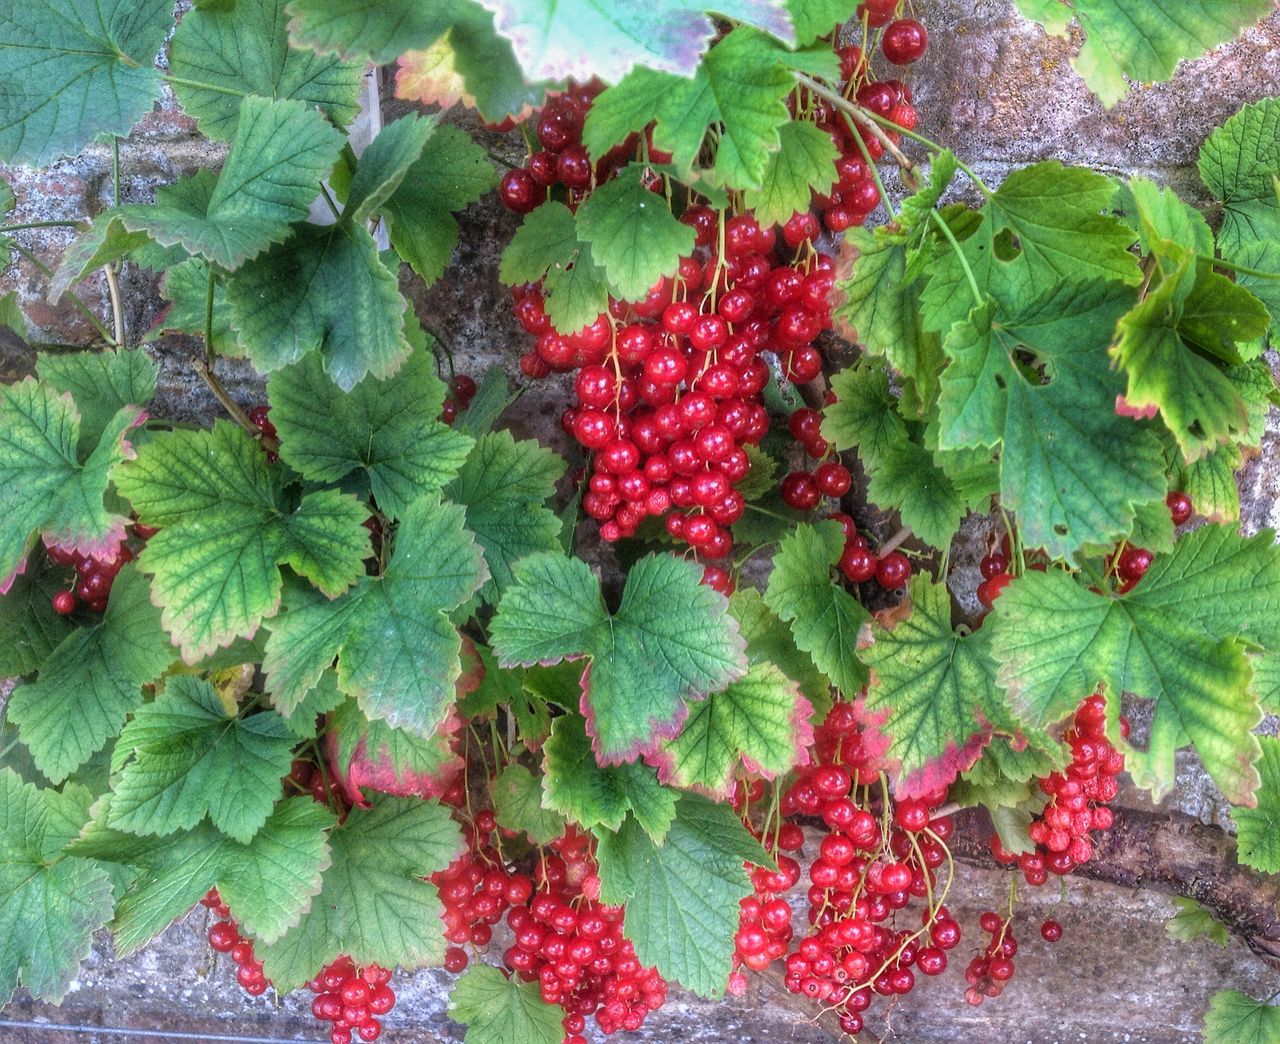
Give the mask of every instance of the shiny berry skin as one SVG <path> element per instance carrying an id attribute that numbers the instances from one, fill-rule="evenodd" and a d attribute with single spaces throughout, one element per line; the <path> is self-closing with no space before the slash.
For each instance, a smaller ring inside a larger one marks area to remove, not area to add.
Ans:
<path id="1" fill-rule="evenodd" d="M 893 590 L 905 586 L 912 573 L 912 568 L 910 562 L 904 554 L 898 551 L 894 551 L 880 559 L 876 572 L 876 579 L 880 586 L 887 590 Z"/>
<path id="2" fill-rule="evenodd" d="M 1180 526 L 1186 523 L 1192 516 L 1194 510 L 1192 500 L 1185 492 L 1171 491 L 1166 497 L 1166 504 L 1169 508 L 1174 525 Z"/>
<path id="3" fill-rule="evenodd" d="M 1040 928 L 1040 932 L 1044 940 L 1050 942 L 1056 942 L 1062 937 L 1063 931 L 1062 925 L 1055 920 L 1049 919 L 1043 922 Z"/>
<path id="4" fill-rule="evenodd" d="M 848 492 L 851 486 L 851 475 L 847 468 L 835 461 L 829 461 L 818 466 L 813 473 L 814 481 L 824 496 L 838 498 Z"/>
<path id="5" fill-rule="evenodd" d="M 980 563 L 980 570 L 984 579 L 990 579 L 999 574 L 1008 572 L 1009 562 L 1008 557 L 1002 554 L 996 553 L 984 557 Z"/>
<path id="6" fill-rule="evenodd" d="M 782 499 L 786 505 L 798 511 L 808 511 L 818 506 L 823 497 L 812 477 L 806 472 L 798 471 L 787 474 L 782 481 L 780 486 Z"/>
<path id="7" fill-rule="evenodd" d="M 1153 560 L 1153 554 L 1146 549 L 1134 546 L 1128 546 L 1121 554 L 1117 564 L 1117 573 L 1122 580 L 1130 584 L 1135 584 L 1145 575 Z"/>
<path id="8" fill-rule="evenodd" d="M 990 609 L 996 600 L 1013 579 L 1008 573 L 999 573 L 979 584 L 976 594 L 979 601 L 985 608 Z"/>
<path id="9" fill-rule="evenodd" d="M 451 947 L 446 950 L 444 961 L 444 967 L 447 972 L 456 973 L 463 971 L 468 966 L 469 958 L 466 952 L 462 949 L 458 947 Z"/>
<path id="10" fill-rule="evenodd" d="M 851 583 L 865 583 L 877 575 L 878 562 L 874 554 L 868 548 L 857 546 L 848 546 L 844 551 L 839 561 L 839 568 Z"/>
<path id="11" fill-rule="evenodd" d="M 795 213 L 782 227 L 783 240 L 790 248 L 795 249 L 805 242 L 810 241 L 816 237 L 819 231 L 817 221 L 811 213 Z"/>
<path id="12" fill-rule="evenodd" d="M 73 612 L 77 606 L 77 602 L 76 595 L 71 590 L 60 590 L 53 595 L 51 601 L 53 610 L 60 615 L 67 615 Z"/>
<path id="13" fill-rule="evenodd" d="M 504 206 L 516 213 L 528 213 L 536 206 L 543 193 L 529 172 L 523 168 L 517 168 L 507 172 L 500 181 L 498 190 L 500 199 Z"/>
<path id="14" fill-rule="evenodd" d="M 926 53 L 928 45 L 928 36 L 925 27 L 919 22 L 913 19 L 900 19 L 891 23 L 885 30 L 881 39 L 882 50 L 887 60 L 896 65 L 904 65 L 916 61 Z"/>

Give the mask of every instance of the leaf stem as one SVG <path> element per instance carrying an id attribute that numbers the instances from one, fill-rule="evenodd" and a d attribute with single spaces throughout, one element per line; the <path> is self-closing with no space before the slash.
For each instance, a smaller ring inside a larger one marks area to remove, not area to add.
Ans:
<path id="1" fill-rule="evenodd" d="M 805 88 L 830 102 L 848 118 L 856 122 L 875 137 L 907 176 L 913 180 L 918 167 L 910 158 L 905 155 L 883 129 L 874 122 L 867 111 L 803 73 L 797 72 L 794 78 Z"/>
<path id="2" fill-rule="evenodd" d="M 977 306 L 981 306 L 986 302 L 970 265 L 952 231 L 936 209 L 931 209 L 930 214 L 932 220 L 948 241 L 957 257 L 971 289 Z"/>
<path id="3" fill-rule="evenodd" d="M 121 293 L 117 273 L 112 263 L 103 266 L 108 288 L 114 327 L 115 341 L 121 348 L 125 347 L 126 340 Z"/>
<path id="4" fill-rule="evenodd" d="M 81 221 L 57 220 L 47 220 L 22 223 L 0 227 L 0 235 L 7 235 L 20 231 L 31 229 L 63 227 L 75 228 L 80 230 L 86 227 L 85 223 Z"/>
<path id="5" fill-rule="evenodd" d="M 215 287 L 215 270 L 213 264 L 209 262 L 205 310 L 204 334 L 206 361 L 211 369 L 214 360 L 213 333 L 213 322 Z"/>
<path id="6" fill-rule="evenodd" d="M 907 129 L 887 118 L 869 110 L 862 110 L 868 119 L 936 152 L 946 151 L 946 147 L 939 143 L 914 131 Z M 965 174 L 983 194 L 989 200 L 995 193 L 971 167 L 953 154 L 957 168 Z"/>
<path id="7" fill-rule="evenodd" d="M 859 150 L 878 190 L 881 198 L 890 217 L 896 219 L 897 211 L 885 189 L 876 164 L 848 112 L 842 112 L 842 116 L 850 130 L 853 141 Z"/>
<path id="8" fill-rule="evenodd" d="M 75 292 L 68 289 L 67 293 L 73 304 L 84 316 L 107 344 L 117 344 L 106 327 Z M 53 277 L 53 271 L 46 265 L 30 250 L 15 240 L 11 245 L 17 251 L 48 279 Z"/>
<path id="9" fill-rule="evenodd" d="M 1280 272 L 1269 272 L 1251 268 L 1228 261 L 1222 258 L 1215 258 L 1197 254 L 1197 260 L 1208 264 L 1216 268 L 1220 268 L 1247 276 L 1269 280 L 1280 280 Z M 0 232 L 5 231 L 0 228 Z"/>
<path id="10" fill-rule="evenodd" d="M 192 367 L 226 411 L 230 417 L 269 452 L 278 452 L 280 446 L 278 438 L 266 435 L 255 426 L 241 407 L 232 399 L 214 373 L 208 360 L 199 357 L 192 359 Z"/>
<path id="11" fill-rule="evenodd" d="M 878 547 L 878 556 L 884 556 L 895 550 L 904 542 L 912 537 L 912 532 L 911 527 L 903 526 Z"/>

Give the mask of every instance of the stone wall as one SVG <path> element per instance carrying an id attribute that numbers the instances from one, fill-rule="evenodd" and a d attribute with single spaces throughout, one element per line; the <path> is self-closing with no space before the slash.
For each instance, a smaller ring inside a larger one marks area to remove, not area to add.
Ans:
<path id="1" fill-rule="evenodd" d="M 985 177 L 996 182 L 1013 165 L 1051 157 L 1119 172 L 1141 172 L 1196 196 L 1195 154 L 1205 135 L 1243 103 L 1280 92 L 1280 14 L 1209 57 L 1183 66 L 1172 83 L 1133 91 L 1115 110 L 1103 111 L 1069 67 L 1070 45 L 1049 39 L 1018 16 L 1010 0 L 918 0 L 915 7 L 931 29 L 931 50 L 913 80 L 924 133 L 950 145 Z M 1023 897 L 1017 977 L 1002 997 L 974 1010 L 963 1004 L 960 973 L 972 942 L 964 942 L 942 980 L 924 983 L 885 1021 L 869 1023 L 877 1039 L 886 1029 L 905 1041 L 1193 1041 L 1210 993 L 1229 985 L 1266 997 L 1278 986 L 1276 972 L 1234 940 L 1227 948 L 1168 941 L 1162 924 L 1174 909 L 1168 898 L 1152 890 L 1073 879 L 1062 896 L 1052 886 Z M 235 985 L 230 964 L 203 944 L 205 910 L 200 908 L 133 959 L 117 962 L 99 945 L 61 1009 L 38 1004 L 21 994 L 0 1016 L 0 1042 L 117 1042 L 128 1038 L 105 1027 L 144 1029 L 202 1040 L 320 1040 L 304 998 L 250 1000 Z M 490 198 L 467 212 L 453 270 L 429 292 L 412 291 L 421 316 L 453 351 L 460 370 L 474 374 L 496 365 L 515 377 L 516 344 L 524 345 L 496 276 L 496 259 L 516 223 Z M 678 991 L 638 1036 L 652 1041 L 830 1041 L 836 1029 L 784 993 L 775 978 L 765 978 L 743 998 L 710 1005 Z M 0 169 L 19 198 L 11 222 L 88 218 L 113 201 L 111 149 L 94 145 L 81 156 L 39 171 Z M 122 199 L 146 202 L 157 185 L 221 160 L 222 148 L 207 143 L 168 99 L 120 147 Z M 383 1039 L 406 1042 L 461 1040 L 461 1030 L 443 1017 L 451 976 L 424 971 L 395 981 L 400 1000 Z M 17 289 L 41 342 L 83 343 L 91 328 L 66 302 L 55 310 L 44 300 L 44 280 L 33 261 L 18 257 L 0 276 L 0 294 Z M 198 341 L 170 336 L 153 344 L 162 367 L 160 412 L 209 421 L 219 410 L 189 369 Z M 1262 454 L 1242 472 L 1248 526 L 1280 523 L 1280 462 L 1275 415 Z M 1007 876 L 989 868 L 962 865 L 949 903 L 967 925 L 1006 896 Z M 529 390 L 511 411 L 511 425 L 520 432 L 556 442 L 564 386 L 547 381 Z M 162 304 L 147 273 L 126 267 L 124 285 L 129 343 L 141 340 Z M 1182 764 L 1182 786 L 1167 807 L 1220 823 L 1222 803 L 1191 759 Z M 71 235 L 63 228 L 22 232 L 18 239 L 43 264 L 55 266 Z M 260 399 L 260 383 L 242 366 L 223 362 L 218 368 L 233 396 L 246 405 Z M 1053 906 L 1067 933 L 1052 948 L 1040 940 L 1035 927 Z M 100 316 L 107 315 L 106 287 L 99 276 L 79 289 Z M 518 138 L 481 135 L 494 155 L 519 159 Z M 29 361 L 0 352 L 0 375 L 11 379 Z"/>

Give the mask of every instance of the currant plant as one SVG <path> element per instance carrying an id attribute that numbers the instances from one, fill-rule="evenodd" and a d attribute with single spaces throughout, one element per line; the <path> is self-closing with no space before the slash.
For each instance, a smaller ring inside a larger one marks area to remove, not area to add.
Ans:
<path id="1" fill-rule="evenodd" d="M 16 678 L 0 720 L 0 1001 L 19 987 L 59 1002 L 101 928 L 126 956 L 202 903 L 211 952 L 226 955 L 249 996 L 306 988 L 333 1044 L 377 1040 L 396 1003 L 395 971 L 443 966 L 468 1042 L 562 1042 L 641 1028 L 675 983 L 706 997 L 741 994 L 769 968 L 848 1036 L 946 967 L 971 927 L 947 905 L 962 867 L 950 853 L 959 810 L 981 806 L 982 842 L 1010 872 L 1008 898 L 992 896 L 957 993 L 974 1005 L 1001 994 L 1028 939 L 1016 895 L 1096 860 L 1124 774 L 1158 799 L 1175 787 L 1175 753 L 1189 747 L 1233 806 L 1241 862 L 1280 873 L 1280 744 L 1255 733 L 1265 711 L 1280 713 L 1280 554 L 1270 530 L 1244 536 L 1235 471 L 1259 450 L 1277 387 L 1264 353 L 1280 336 L 1280 102 L 1248 104 L 1205 141 L 1198 162 L 1208 216 L 1155 182 L 1040 161 L 989 185 L 955 153 L 922 135 L 909 70 L 929 55 L 929 28 L 900 0 L 725 0 L 718 7 L 398 0 L 197 3 L 178 23 L 164 2 L 35 0 L 0 16 L 0 161 L 44 165 L 132 129 L 167 89 L 226 159 L 81 225 L 46 288 L 94 326 L 93 343 L 40 350 L 30 376 L 0 387 L 0 676 Z M 1051 33 L 1079 24 L 1078 70 L 1106 104 L 1265 16 L 1269 1 L 1148 4 L 1135 16 L 1115 0 L 1017 1 Z M 463 211 L 487 198 L 519 219 L 497 267 L 522 333 L 501 367 L 473 376 L 423 324 L 406 291 L 446 278 Z M 200 340 L 192 365 L 228 416 L 205 428 L 164 416 L 148 341 L 167 333 Z M 423 108 L 392 121 L 356 156 L 351 131 L 369 64 L 395 65 L 395 94 Z M 514 383 L 562 392 L 558 445 L 518 437 L 503 424 Z M 1226 990 L 1206 1016 L 1211 1039 L 1270 1039 L 1277 1009 Z M 152 271 L 168 304 L 149 333 L 128 329 L 121 268 Z M 509 167 L 440 114 L 457 105 L 525 148 Z M 262 378 L 259 399 L 237 402 L 218 379 L 221 358 L 240 358 Z M 104 323 L 76 289 L 104 271 L 113 311 Z M 977 539 L 982 580 L 974 589 L 951 551 Z M 26 320 L 14 294 L 0 301 L 0 325 L 25 338 Z M 24 253 L 23 225 L 3 225 L 0 258 Z M 1072 928 L 1047 918 L 1036 929 L 1047 946 Z M 1173 936 L 1213 930 L 1185 910 Z M 0 216 L 16 202 L 0 180 Z"/>

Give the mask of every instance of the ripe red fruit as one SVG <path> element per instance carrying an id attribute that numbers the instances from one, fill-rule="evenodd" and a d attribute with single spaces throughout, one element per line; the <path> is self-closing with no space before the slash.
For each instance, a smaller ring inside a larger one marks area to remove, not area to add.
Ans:
<path id="1" fill-rule="evenodd" d="M 912 571 L 911 563 L 902 552 L 892 551 L 880 560 L 876 570 L 876 578 L 878 583 L 887 590 L 892 590 L 903 587 L 910 578 Z"/>
<path id="2" fill-rule="evenodd" d="M 1055 920 L 1049 919 L 1043 922 L 1040 929 L 1041 934 L 1044 939 L 1049 942 L 1054 942 L 1058 940 L 1062 937 L 1063 931 L 1062 925 Z"/>
<path id="3" fill-rule="evenodd" d="M 543 193 L 528 170 L 517 168 L 507 172 L 500 181 L 498 190 L 500 199 L 504 206 L 516 213 L 529 213 L 535 206 Z"/>
<path id="4" fill-rule="evenodd" d="M 1190 497 L 1184 492 L 1172 491 L 1166 497 L 1166 504 L 1169 508 L 1174 525 L 1179 526 L 1184 524 L 1193 516 L 1193 503 Z"/>
<path id="5" fill-rule="evenodd" d="M 61 615 L 67 615 L 74 611 L 77 605 L 77 600 L 75 594 L 69 590 L 60 590 L 53 595 L 51 600 L 52 606 L 55 612 Z"/>
<path id="6" fill-rule="evenodd" d="M 851 476 L 849 470 L 842 464 L 836 461 L 828 461 L 818 466 L 813 473 L 813 478 L 815 483 L 824 496 L 838 498 L 848 492 L 851 486 Z"/>
<path id="7" fill-rule="evenodd" d="M 806 472 L 790 472 L 781 482 L 781 495 L 785 504 L 798 511 L 810 511 L 820 503 L 822 496 L 821 492 L 811 476 Z"/>
<path id="8" fill-rule="evenodd" d="M 839 562 L 840 569 L 849 580 L 854 583 L 862 583 L 869 580 L 877 574 L 878 562 L 873 553 L 865 547 L 852 545 L 847 547 L 843 553 Z"/>
<path id="9" fill-rule="evenodd" d="M 915 61 L 924 55 L 928 46 L 928 35 L 924 26 L 914 19 L 900 19 L 888 25 L 881 39 L 881 48 L 887 60 L 896 65 L 904 65 Z"/>

